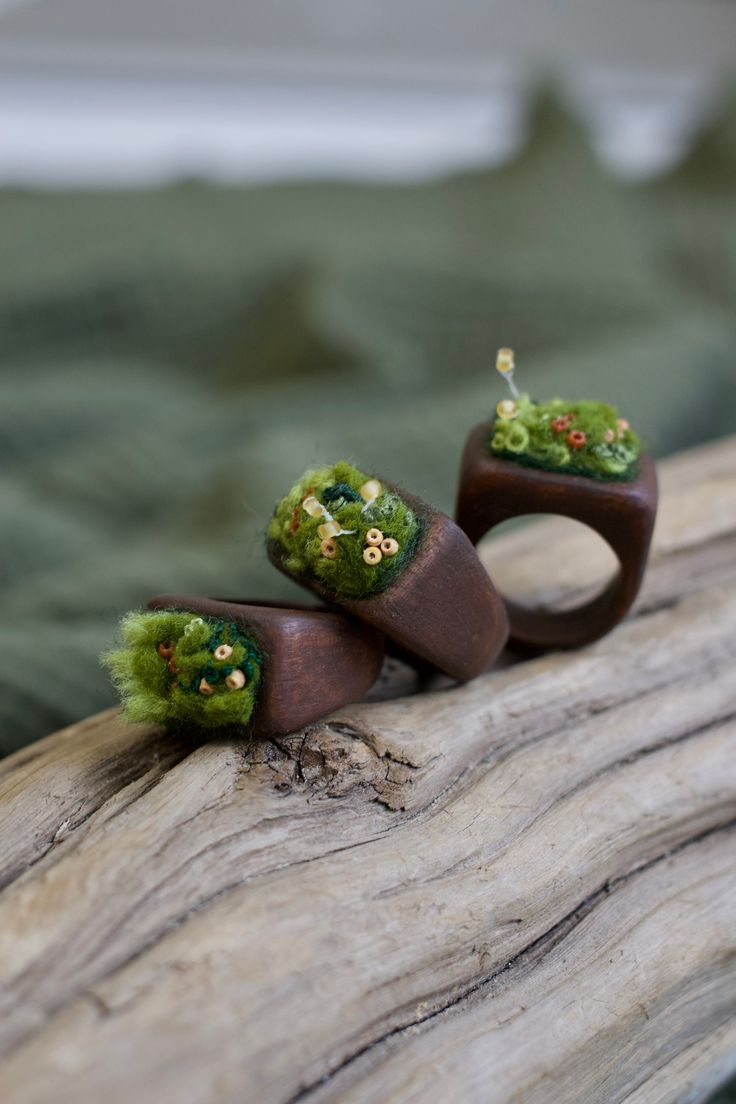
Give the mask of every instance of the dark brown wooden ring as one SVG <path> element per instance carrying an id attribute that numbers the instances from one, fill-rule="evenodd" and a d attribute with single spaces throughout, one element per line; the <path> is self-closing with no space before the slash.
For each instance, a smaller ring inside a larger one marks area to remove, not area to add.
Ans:
<path id="1" fill-rule="evenodd" d="M 458 681 L 470 680 L 488 667 L 502 651 L 508 636 L 508 623 L 503 603 L 469 540 L 454 521 L 436 509 L 378 476 L 384 486 L 396 493 L 423 521 L 422 534 L 413 557 L 395 581 L 383 592 L 362 598 L 338 597 L 315 579 L 295 579 L 330 605 L 339 608 L 372 626 L 411 655 L 419 657 Z M 276 541 L 268 541 L 267 549 L 270 560 L 280 570 L 292 577 L 284 565 L 282 549 Z"/>
<path id="2" fill-rule="evenodd" d="M 474 544 L 503 521 L 528 514 L 546 513 L 564 516 L 584 523 L 605 539 L 618 559 L 621 568 L 604 590 L 588 603 L 574 609 L 557 612 L 534 609 L 506 600 L 511 640 L 534 649 L 571 648 L 585 645 L 607 634 L 626 614 L 637 596 L 644 574 L 657 511 L 658 491 L 655 464 L 647 454 L 640 457 L 637 477 L 627 482 L 614 482 L 532 468 L 492 455 L 487 446 L 493 424 L 486 422 L 475 427 L 468 436 L 462 460 L 456 514 L 456 521 Z"/>
<path id="3" fill-rule="evenodd" d="M 339 708 L 360 699 L 372 686 L 380 674 L 384 655 L 383 638 L 378 631 L 335 612 L 178 595 L 161 595 L 148 601 L 148 609 L 178 609 L 209 617 L 225 619 L 243 626 L 254 638 L 262 653 L 261 682 L 253 714 L 247 726 L 248 733 L 257 737 L 286 735 L 322 718 Z"/>

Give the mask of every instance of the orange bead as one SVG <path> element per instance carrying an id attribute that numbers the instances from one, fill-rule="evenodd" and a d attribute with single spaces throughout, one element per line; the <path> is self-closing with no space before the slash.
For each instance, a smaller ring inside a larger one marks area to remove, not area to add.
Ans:
<path id="1" fill-rule="evenodd" d="M 333 559 L 336 557 L 337 547 L 335 540 L 331 539 L 322 540 L 320 547 L 321 553 L 325 558 Z"/>
<path id="2" fill-rule="evenodd" d="M 171 658 L 174 649 L 173 644 L 169 641 L 158 643 L 157 652 L 163 658 L 167 660 Z"/>

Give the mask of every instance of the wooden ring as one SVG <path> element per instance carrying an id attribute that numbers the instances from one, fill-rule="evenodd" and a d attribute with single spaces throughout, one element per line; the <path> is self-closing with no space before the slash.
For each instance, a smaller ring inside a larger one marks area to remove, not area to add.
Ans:
<path id="1" fill-rule="evenodd" d="M 336 594 L 315 578 L 304 580 L 292 575 L 285 565 L 285 551 L 276 541 L 270 540 L 266 548 L 274 566 L 315 593 L 332 607 L 336 606 L 377 629 L 408 654 L 419 657 L 458 681 L 470 680 L 488 667 L 502 651 L 508 636 L 508 623 L 503 603 L 469 540 L 453 520 L 431 506 L 382 479 L 382 484 L 401 498 L 423 521 L 422 532 L 411 560 L 385 591 L 364 598 L 354 598 Z"/>
<path id="2" fill-rule="evenodd" d="M 644 576 L 656 515 L 658 498 L 656 468 L 648 454 L 640 457 L 637 477 L 627 482 L 614 482 L 528 467 L 493 455 L 486 446 L 492 431 L 492 422 L 477 425 L 468 436 L 462 460 L 455 520 L 474 544 L 501 522 L 527 514 L 547 513 L 564 516 L 589 526 L 607 542 L 619 561 L 620 569 L 604 590 L 588 603 L 574 609 L 557 612 L 537 610 L 506 600 L 511 640 L 534 649 L 573 648 L 598 640 L 622 620 L 635 600 Z"/>
<path id="3" fill-rule="evenodd" d="M 248 733 L 257 737 L 286 735 L 322 718 L 339 708 L 360 699 L 372 686 L 380 674 L 384 655 L 383 638 L 379 632 L 333 611 L 325 612 L 312 609 L 178 595 L 161 595 L 150 600 L 147 607 L 152 610 L 175 609 L 234 622 L 244 627 L 258 644 L 262 654 L 261 681 L 253 714 L 247 726 Z"/>

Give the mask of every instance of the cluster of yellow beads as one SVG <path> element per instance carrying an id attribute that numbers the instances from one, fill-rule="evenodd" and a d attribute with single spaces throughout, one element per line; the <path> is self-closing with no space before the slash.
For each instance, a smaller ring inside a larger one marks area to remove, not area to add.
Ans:
<path id="1" fill-rule="evenodd" d="M 398 542 L 393 537 L 385 537 L 381 530 L 372 527 L 366 534 L 365 539 L 366 545 L 363 552 L 363 559 L 369 565 L 374 566 L 381 562 L 384 556 L 390 557 L 397 554 L 400 547 Z"/>

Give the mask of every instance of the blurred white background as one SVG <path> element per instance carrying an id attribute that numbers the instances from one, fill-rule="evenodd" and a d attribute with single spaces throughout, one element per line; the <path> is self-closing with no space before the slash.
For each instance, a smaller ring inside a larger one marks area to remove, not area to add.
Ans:
<path id="1" fill-rule="evenodd" d="M 40 186 L 91 186 L 148 185 L 192 175 L 228 182 L 328 176 L 409 179 L 505 160 L 523 143 L 529 92 L 541 75 L 553 80 L 590 128 L 595 150 L 617 173 L 634 179 L 658 174 L 677 161 L 713 108 L 731 74 L 736 54 L 736 5 L 729 2 L 551 2 L 479 3 L 475 0 L 271 0 L 263 3 L 207 0 L 0 0 L 0 183 Z"/>

